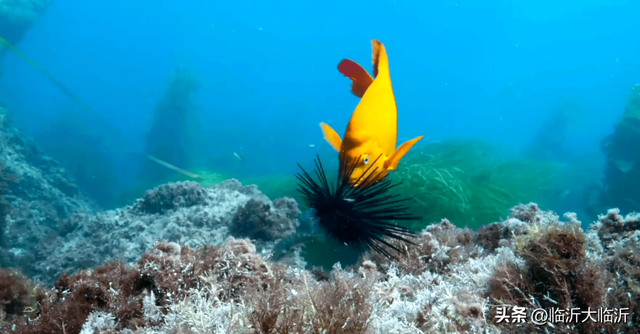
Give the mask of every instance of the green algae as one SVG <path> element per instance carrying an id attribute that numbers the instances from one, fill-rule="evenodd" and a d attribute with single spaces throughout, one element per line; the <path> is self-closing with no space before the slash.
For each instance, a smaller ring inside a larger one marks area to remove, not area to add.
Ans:
<path id="1" fill-rule="evenodd" d="M 475 140 L 452 139 L 446 141 L 429 143 L 413 149 L 400 164 L 399 168 L 391 176 L 393 180 L 402 184 L 394 188 L 396 192 L 410 199 L 408 204 L 416 215 L 423 217 L 423 223 L 411 226 L 414 230 L 420 230 L 430 223 L 439 221 L 443 218 L 447 218 L 457 225 L 476 228 L 482 225 L 497 221 L 508 215 L 509 208 L 520 203 L 536 202 L 544 206 L 562 185 L 565 168 L 560 164 L 502 154 L 498 149 L 487 143 Z"/>

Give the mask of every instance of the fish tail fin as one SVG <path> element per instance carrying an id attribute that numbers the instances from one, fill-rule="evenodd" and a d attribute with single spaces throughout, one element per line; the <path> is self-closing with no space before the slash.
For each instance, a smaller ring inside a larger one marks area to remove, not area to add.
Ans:
<path id="1" fill-rule="evenodd" d="M 353 94 L 361 98 L 364 94 L 373 81 L 373 79 L 370 75 L 362 66 L 355 62 L 349 59 L 343 59 L 338 65 L 338 71 L 347 77 L 352 80 L 351 90 Z"/>
<path id="2" fill-rule="evenodd" d="M 342 144 L 342 140 L 337 132 L 327 124 L 321 121 L 320 126 L 323 132 L 324 138 L 336 151 L 340 152 L 341 144 Z"/>
<path id="3" fill-rule="evenodd" d="M 373 39 L 372 42 L 372 59 L 374 70 L 374 77 L 377 77 L 380 72 L 382 72 L 388 75 L 389 71 L 389 66 L 388 59 L 385 47 L 379 40 Z"/>
<path id="4" fill-rule="evenodd" d="M 384 167 L 389 170 L 393 170 L 397 169 L 397 167 L 400 161 L 406 154 L 417 142 L 423 138 L 423 136 L 419 136 L 404 143 L 385 161 Z"/>

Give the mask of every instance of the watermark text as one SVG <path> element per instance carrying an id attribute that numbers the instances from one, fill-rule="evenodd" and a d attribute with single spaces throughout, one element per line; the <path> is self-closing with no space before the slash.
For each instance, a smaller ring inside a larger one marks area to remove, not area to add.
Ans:
<path id="1" fill-rule="evenodd" d="M 591 309 L 583 310 L 579 308 L 548 308 L 550 309 L 539 308 L 533 309 L 529 313 L 525 307 L 513 306 L 514 307 L 498 306 L 496 315 L 494 319 L 496 323 L 526 323 L 530 322 L 536 325 L 557 324 L 582 323 L 590 321 L 596 323 L 627 323 L 629 315 L 629 308 L 615 308 L 611 309 L 607 308 Z"/>

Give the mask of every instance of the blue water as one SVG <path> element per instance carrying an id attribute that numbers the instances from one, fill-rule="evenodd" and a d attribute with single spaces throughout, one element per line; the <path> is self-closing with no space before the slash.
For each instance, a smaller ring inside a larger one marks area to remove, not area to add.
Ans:
<path id="1" fill-rule="evenodd" d="M 296 162 L 309 163 L 316 153 L 329 156 L 335 153 L 323 140 L 318 123 L 324 120 L 342 134 L 358 99 L 349 93 L 350 82 L 335 69 L 341 59 L 350 57 L 370 69 L 370 40 L 375 37 L 386 45 L 399 112 L 399 141 L 423 135 L 425 142 L 459 136 L 469 136 L 502 144 L 516 152 L 529 144 L 538 129 L 560 103 L 567 101 L 577 106 L 567 119 L 566 146 L 574 155 L 600 157 L 599 144 L 623 113 L 631 87 L 640 81 L 640 1 L 585 0 L 577 1 L 488 1 L 468 0 L 434 1 L 401 0 L 367 1 L 204 1 L 104 1 L 56 0 L 17 46 L 92 107 L 92 112 L 79 108 L 45 78 L 11 53 L 5 59 L 5 72 L 0 81 L 0 100 L 10 108 L 19 127 L 49 148 L 57 146 L 50 133 L 70 134 L 75 127 L 91 134 L 93 141 L 76 140 L 75 145 L 85 150 L 99 146 L 113 170 L 113 184 L 123 187 L 135 183 L 144 160 L 144 139 L 176 65 L 187 65 L 202 83 L 191 100 L 196 107 L 190 117 L 189 165 L 182 168 L 209 168 L 244 177 L 296 172 Z M 234 158 L 233 151 L 243 156 L 244 164 Z M 67 126 L 54 123 L 62 118 Z"/>

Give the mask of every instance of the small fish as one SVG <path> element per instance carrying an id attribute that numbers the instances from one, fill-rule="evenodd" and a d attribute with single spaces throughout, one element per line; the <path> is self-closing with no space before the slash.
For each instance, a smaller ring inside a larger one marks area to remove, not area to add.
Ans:
<path id="1" fill-rule="evenodd" d="M 199 178 L 199 176 L 197 175 L 177 167 L 169 163 L 157 158 L 152 155 L 147 155 L 147 158 L 163 166 L 176 171 L 183 174 L 193 178 Z"/>
<path id="2" fill-rule="evenodd" d="M 340 72 L 352 80 L 351 90 L 353 94 L 362 98 L 353 113 L 342 140 L 336 131 L 324 122 L 320 123 L 325 139 L 336 151 L 340 152 L 340 162 L 341 166 L 346 161 L 359 161 L 350 178 L 350 183 L 357 186 L 357 180 L 367 178 L 366 173 L 380 173 L 377 179 L 383 178 L 388 170 L 395 170 L 403 156 L 420 140 L 422 136 L 409 140 L 396 149 L 397 141 L 397 109 L 390 78 L 388 59 L 384 45 L 375 39 L 372 41 L 373 57 L 373 77 L 360 65 L 349 59 L 342 60 L 337 67 Z"/>
<path id="3" fill-rule="evenodd" d="M 234 152 L 233 153 L 238 160 L 242 162 L 243 162 L 243 159 L 238 153 Z"/>
<path id="4" fill-rule="evenodd" d="M 307 145 L 311 148 L 315 148 L 315 146 L 316 145 L 312 144 Z"/>

